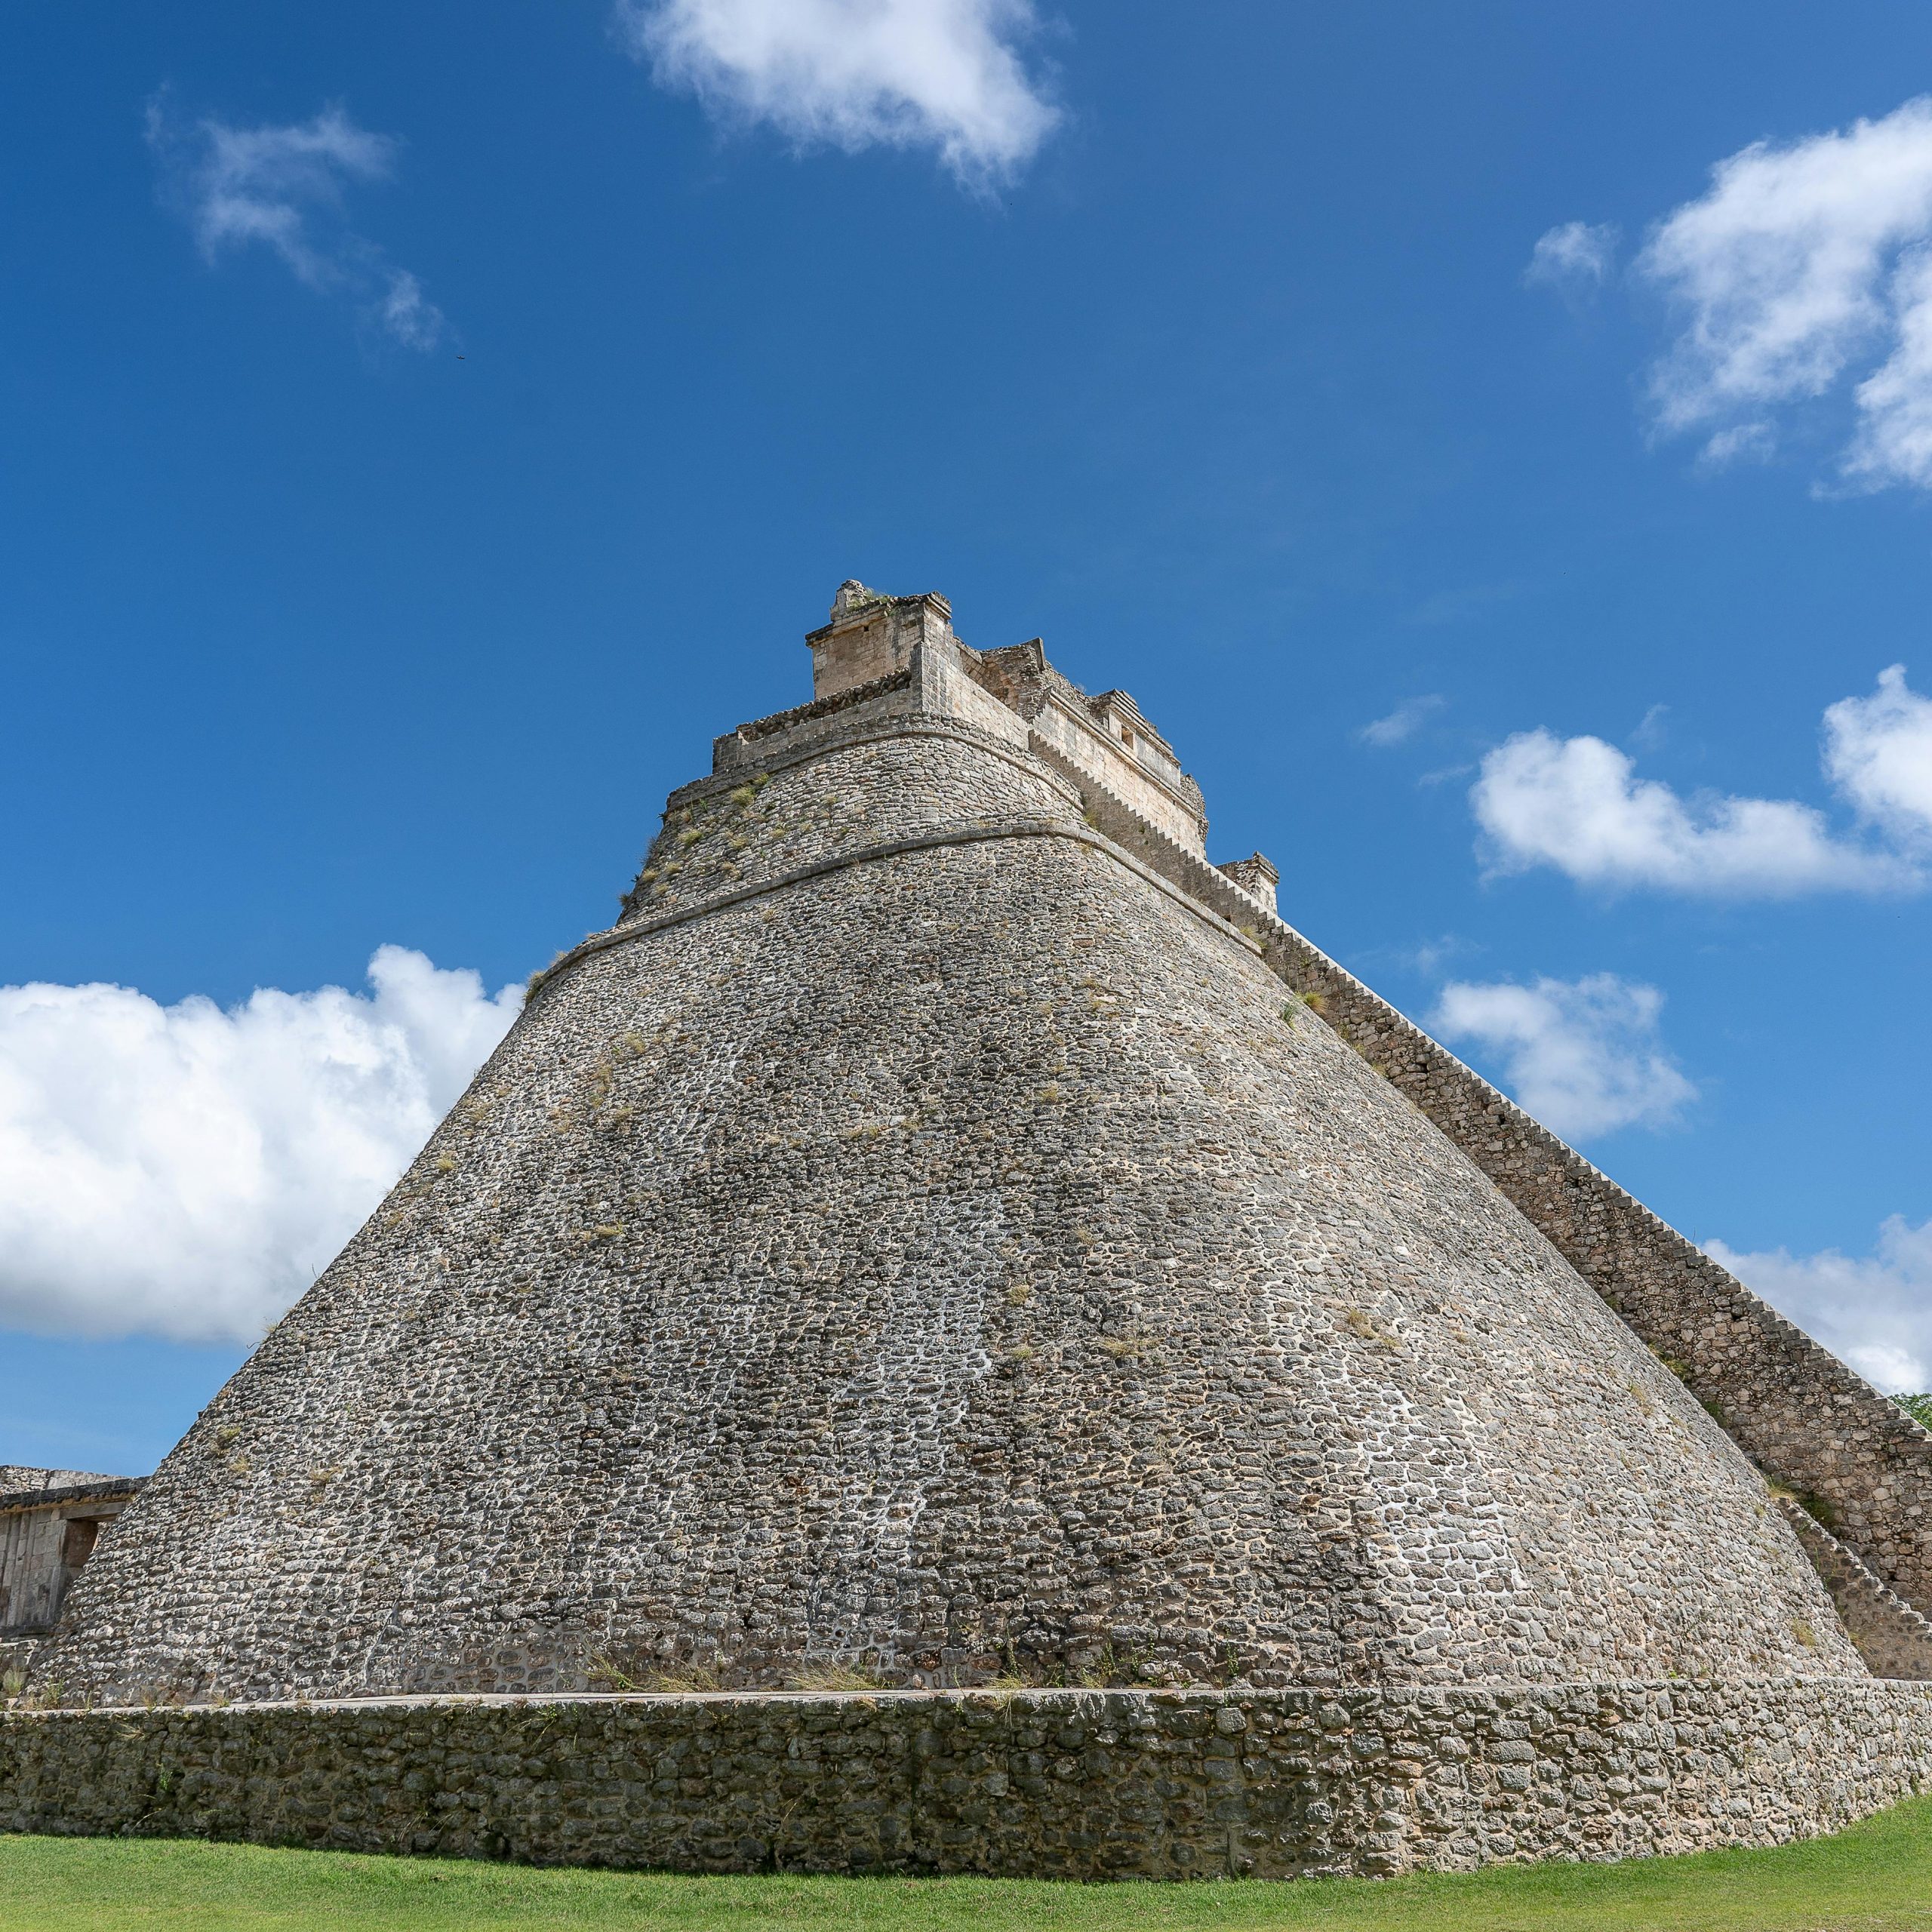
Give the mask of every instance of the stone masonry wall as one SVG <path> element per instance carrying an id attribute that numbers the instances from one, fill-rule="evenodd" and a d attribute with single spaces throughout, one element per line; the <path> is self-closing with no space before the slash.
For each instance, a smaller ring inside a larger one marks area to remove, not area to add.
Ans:
<path id="1" fill-rule="evenodd" d="M 279 1844 L 701 1872 L 952 1872 L 1100 1879 L 1392 1873 L 1541 1857 L 1595 1860 L 1781 1841 L 1841 1826 L 1932 1781 L 1932 1687 L 1820 1680 L 1743 1687 L 1701 1683 L 1256 1693 L 1097 1691 L 423 1701 L 8 1715 L 0 1720 L 0 1831 L 217 1838 Z"/>
<path id="2" fill-rule="evenodd" d="M 1932 1435 L 1710 1258 L 1246 892 L 1105 793 L 1089 786 L 1082 793 L 1091 819 L 1109 836 L 1259 940 L 1269 965 L 1463 1151 L 1685 1383 L 1749 1457 L 1770 1474 L 1821 1504 L 1835 1536 L 1864 1558 L 1891 1587 L 1921 1608 L 1932 1607 Z M 1081 775 L 1037 740 L 1034 752 L 1077 783 Z"/>
<path id="3" fill-rule="evenodd" d="M 1780 1497 L 1780 1507 L 1826 1586 L 1847 1632 L 1875 1675 L 1886 1678 L 1932 1680 L 1932 1623 L 1886 1586 L 1857 1555 L 1833 1537 L 1792 1497 Z"/>

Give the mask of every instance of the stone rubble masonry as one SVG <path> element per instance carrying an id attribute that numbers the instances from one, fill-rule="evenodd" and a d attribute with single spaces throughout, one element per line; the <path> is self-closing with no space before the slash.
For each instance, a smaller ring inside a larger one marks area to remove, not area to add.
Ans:
<path id="1" fill-rule="evenodd" d="M 357 1753 L 395 1745 L 401 1792 L 455 1792 L 434 1752 L 453 1747 L 478 1795 L 435 1807 L 475 1849 L 691 1865 L 792 1857 L 759 1806 L 775 1779 L 804 1861 L 840 1869 L 897 1859 L 993 1870 L 1386 1869 L 1540 1852 L 1601 1857 L 1825 1829 L 1924 1776 L 1927 1692 L 1873 1681 L 1846 1621 L 1905 1669 L 1912 1626 L 1839 1580 L 1844 1619 L 1761 1469 L 1830 1508 L 1839 1542 L 1902 1598 L 1916 1577 L 1928 1437 L 1272 915 L 1266 860 L 1209 864 L 1198 792 L 1123 693 L 1090 701 L 1029 645 L 978 654 L 958 641 L 943 598 L 883 599 L 850 583 L 815 648 L 813 701 L 718 739 L 711 776 L 677 791 L 619 918 L 536 976 L 523 1015 L 386 1201 L 198 1420 L 91 1561 L 32 1672 L 39 1703 L 160 1705 L 152 1716 L 8 1718 L 0 1816 L 180 1820 L 156 1739 L 214 1752 L 205 1829 L 380 1835 L 403 1829 Z M 772 1695 L 832 1666 L 921 1694 L 1007 1680 L 1140 1687 L 1118 1701 L 883 1696 L 831 1706 Z M 570 1694 L 704 1675 L 744 1698 L 269 1711 L 275 1700 Z M 706 1802 L 754 1822 L 707 1837 L 675 1767 L 719 1741 L 760 1771 Z M 970 1737 L 1064 1714 L 1075 1742 L 976 1784 Z M 526 1721 L 584 1741 L 590 1783 L 481 1764 Z M 807 1734 L 865 1735 L 863 1783 L 785 1772 Z M 226 1740 L 256 1767 L 245 1797 L 223 1786 Z M 1334 1709 L 1346 1746 L 1314 1740 L 1304 1715 Z"/>
<path id="2" fill-rule="evenodd" d="M 1932 1623 L 1883 1583 L 1857 1556 L 1830 1534 L 1795 1497 L 1780 1496 L 1780 1507 L 1829 1592 L 1847 1632 L 1873 1672 L 1881 1678 L 1932 1681 Z"/>
<path id="3" fill-rule="evenodd" d="M 1121 802 L 1090 790 L 1081 795 L 1090 818 L 1136 856 L 1254 937 L 1269 966 L 1373 1066 L 1408 1097 L 1503 1192 L 1685 1384 L 1752 1461 L 1775 1480 L 1820 1502 L 1830 1513 L 1835 1533 L 1909 1602 L 1932 1607 L 1932 1434 L 1275 915 L 1271 901 L 1230 887 L 1230 869 L 1207 866 Z"/>
<path id="4" fill-rule="evenodd" d="M 1686 1385 L 1755 1464 L 1775 1479 L 1817 1499 L 1831 1512 L 1835 1533 L 1909 1601 L 1932 1608 L 1932 1434 L 1648 1209 L 1291 929 L 1268 931 L 1264 950 L 1289 983 L 1322 998 L 1324 1018 L 1469 1155 Z"/>
<path id="5" fill-rule="evenodd" d="M 968 1873 L 1091 1880 L 1395 1874 L 1549 1856 L 1594 1860 L 1784 1841 L 1838 1827 L 1932 1783 L 1932 1686 L 1817 1680 L 1740 1687 L 1704 1683 L 1246 1693 L 1089 1691 L 389 1702 L 10 1715 L 0 1722 L 0 1830 L 220 1838 L 275 1844 L 705 1872 Z"/>

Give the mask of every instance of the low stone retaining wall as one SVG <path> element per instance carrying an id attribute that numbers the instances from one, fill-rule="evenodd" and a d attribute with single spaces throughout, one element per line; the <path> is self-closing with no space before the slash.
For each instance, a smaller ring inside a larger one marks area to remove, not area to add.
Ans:
<path id="1" fill-rule="evenodd" d="M 1099 1690 L 443 1700 L 10 1714 L 0 1719 L 0 1830 L 203 1837 L 275 1844 L 702 1872 L 929 1872 L 1100 1878 L 1392 1872 L 1540 1857 L 1604 1860 L 1728 1844 L 1765 1844 L 1833 1829 L 1932 1783 L 1932 1685 L 1827 1680 L 1738 1686 L 1700 1683 L 1266 1693 Z"/>

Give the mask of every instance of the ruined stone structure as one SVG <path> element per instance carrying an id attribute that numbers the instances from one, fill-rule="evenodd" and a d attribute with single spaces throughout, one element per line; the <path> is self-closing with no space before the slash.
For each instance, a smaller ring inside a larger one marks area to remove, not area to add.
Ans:
<path id="1" fill-rule="evenodd" d="M 0 1465 L 0 1672 L 23 1669 L 57 1617 L 70 1586 L 96 1547 L 100 1535 L 142 1487 L 139 1480 L 82 1472 L 19 1465 Z"/>
<path id="2" fill-rule="evenodd" d="M 826 1706 L 771 1694 L 838 1672 L 923 1697 L 861 1700 L 878 1750 L 937 1762 L 978 1720 L 975 1684 L 1119 1686 L 1106 1706 L 1067 1716 L 1051 1689 L 1001 1690 L 1002 1723 L 1074 1728 L 1097 1784 L 1123 1774 L 1208 1730 L 1244 1765 L 1241 1807 L 1198 1832 L 1182 1783 L 1123 1792 L 1155 1850 L 1066 1853 L 1044 1786 L 987 1784 L 1033 1820 L 981 1830 L 909 1789 L 894 1863 L 966 1869 L 1336 1869 L 1767 1838 L 1832 1823 L 1932 1772 L 1932 1687 L 1873 1681 L 1932 1668 L 1932 1438 L 1278 920 L 1269 860 L 1209 863 L 1201 793 L 1124 692 L 1088 697 L 1030 644 L 978 653 L 956 638 L 942 597 L 887 598 L 848 583 L 812 648 L 814 700 L 717 740 L 712 775 L 677 792 L 620 918 L 539 974 L 522 1017 L 387 1201 L 189 1432 L 77 1588 L 35 1672 L 67 1700 L 315 1699 L 321 1731 L 214 1715 L 167 1734 L 207 1757 L 203 1829 L 270 1833 L 273 1810 L 235 1795 L 303 1775 L 288 1740 L 340 1754 L 424 1748 L 417 1717 L 365 1721 L 358 1701 L 713 1683 L 731 1697 L 623 1705 L 599 1750 L 688 1753 L 687 1729 L 743 1725 L 762 1752 L 808 1737 Z M 0 1823 L 157 1816 L 76 1792 L 63 1752 L 98 1750 L 83 1718 L 20 1716 L 0 1757 Z M 594 1855 L 625 1863 L 768 1860 L 762 1827 L 724 1854 L 644 1797 Z M 487 1794 L 467 1847 L 574 1857 L 571 1829 L 520 1840 Z M 1648 1785 L 1671 1708 L 1697 1713 L 1696 1773 Z M 323 1807 L 334 1842 L 411 1842 L 398 1816 Z M 797 1824 L 831 1866 L 867 1863 L 848 1820 Z M 1340 1813 L 1307 1782 L 1336 1751 L 1356 1767 Z M 457 1706 L 509 1750 L 520 1706 Z M 598 1790 L 646 1793 L 659 1774 L 619 1764 Z M 1501 1835 L 1479 1828 L 1497 1792 L 1527 1794 Z"/>

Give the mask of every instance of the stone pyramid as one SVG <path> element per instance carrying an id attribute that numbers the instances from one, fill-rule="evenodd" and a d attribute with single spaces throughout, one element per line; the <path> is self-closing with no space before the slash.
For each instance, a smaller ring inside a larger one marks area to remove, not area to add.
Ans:
<path id="1" fill-rule="evenodd" d="M 1577 1204 L 1609 1199 L 1574 1155 L 1562 1199 L 1534 1223 L 1497 1148 L 1556 1148 L 1414 1031 L 1346 1020 L 1368 995 L 1277 921 L 1268 861 L 1209 866 L 1201 792 L 1125 693 L 1086 696 L 1029 644 L 977 653 L 955 637 L 943 597 L 884 597 L 849 582 L 811 645 L 814 700 L 718 739 L 711 776 L 675 792 L 621 918 L 538 975 L 518 1023 L 381 1208 L 214 1401 L 103 1543 L 38 1667 L 70 1696 L 328 1697 L 699 1682 L 755 1690 L 842 1669 L 881 1684 L 1429 1685 L 1868 1675 L 1789 1515 L 1741 1447 L 1754 1441 L 1577 1271 L 1616 1246 Z M 1866 1474 L 1832 1466 L 1875 1589 L 1916 1574 Z M 1743 1302 L 1680 1345 L 1700 1362 L 1746 1361 Z M 1777 1438 L 1791 1388 L 1834 1389 L 1811 1355 L 1764 1400 Z"/>

